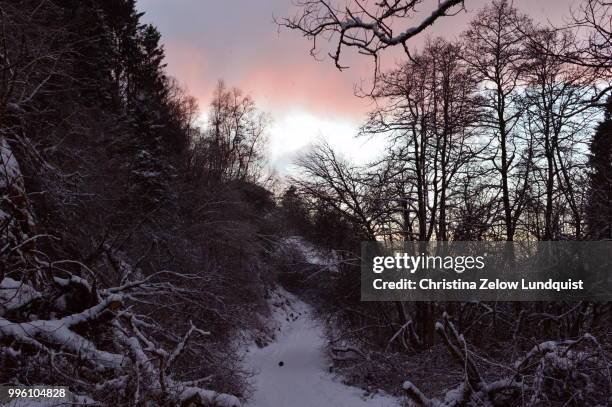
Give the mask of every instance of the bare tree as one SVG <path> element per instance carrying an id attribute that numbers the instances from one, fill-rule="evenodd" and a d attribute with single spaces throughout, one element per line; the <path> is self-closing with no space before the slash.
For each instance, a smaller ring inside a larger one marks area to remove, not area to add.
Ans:
<path id="1" fill-rule="evenodd" d="M 228 89 L 221 80 L 215 91 L 208 120 L 208 127 L 205 131 L 196 148 L 201 151 L 200 161 L 197 165 L 207 169 L 211 178 L 225 181 L 234 180 L 256 180 L 260 173 L 263 156 L 262 146 L 264 145 L 266 127 L 269 120 L 266 114 L 259 111 L 251 97 L 245 95 L 237 88 Z"/>
<path id="2" fill-rule="evenodd" d="M 486 113 L 482 122 L 483 128 L 488 130 L 491 138 L 495 141 L 490 161 L 498 173 L 503 213 L 502 217 L 507 241 L 513 240 L 517 223 L 523 209 L 527 184 L 526 179 L 518 180 L 518 184 L 511 185 L 513 175 L 520 157 L 519 143 L 516 134 L 516 127 L 523 112 L 519 89 L 525 67 L 525 59 L 523 45 L 524 35 L 516 26 L 530 23 L 526 17 L 518 13 L 507 0 L 500 0 L 492 3 L 479 12 L 464 35 L 465 47 L 465 59 L 478 73 L 482 86 L 482 105 Z"/>
<path id="3" fill-rule="evenodd" d="M 612 72 L 612 23 L 611 19 L 612 13 L 612 4 L 604 0 L 584 0 L 577 9 L 572 12 L 572 19 L 570 27 L 576 29 L 581 36 L 580 40 L 570 46 L 561 52 L 557 52 L 557 55 L 561 55 L 565 57 L 567 61 L 579 65 L 593 68 L 601 75 L 609 76 Z"/>
<path id="4" fill-rule="evenodd" d="M 482 148 L 476 142 L 474 131 L 478 118 L 478 108 L 476 102 L 476 82 L 474 74 L 461 59 L 461 46 L 438 39 L 429 43 L 421 53 L 417 54 L 399 69 L 381 76 L 373 96 L 380 107 L 371 112 L 368 122 L 362 127 L 362 134 L 385 136 L 391 142 L 390 152 L 382 161 L 383 183 L 389 203 L 389 219 L 393 219 L 399 227 L 390 231 L 391 235 L 400 235 L 406 240 L 426 241 L 432 239 L 447 240 L 450 234 L 449 229 L 451 209 L 454 204 L 454 193 L 458 192 L 455 182 L 470 161 L 474 159 Z M 417 304 L 415 323 L 419 334 L 426 345 L 431 346 L 434 340 L 433 319 L 433 304 Z"/>
<path id="5" fill-rule="evenodd" d="M 599 78 L 592 83 L 594 90 L 593 95 L 583 101 L 586 109 L 595 106 L 603 107 L 606 102 L 602 102 L 612 90 L 612 17 L 612 4 L 604 0 L 582 0 L 578 6 L 570 10 L 569 22 L 562 26 L 551 26 L 549 30 L 564 33 L 571 32 L 574 40 L 566 43 L 564 48 L 552 49 L 544 43 L 541 44 L 537 41 L 533 41 L 531 46 L 537 48 L 539 52 L 558 59 L 568 64 L 588 69 L 592 76 Z M 517 26 L 518 29 L 529 35 L 529 28 Z"/>
<path id="6" fill-rule="evenodd" d="M 354 224 L 359 226 L 363 234 L 363 239 L 375 240 L 379 234 L 382 221 L 386 214 L 386 209 L 376 190 L 380 185 L 372 186 L 364 182 L 364 176 L 360 174 L 360 169 L 352 165 L 337 155 L 327 143 L 323 142 L 298 160 L 298 164 L 304 174 L 293 181 L 305 194 L 328 205 L 336 210 L 338 214 L 345 217 Z"/>
<path id="7" fill-rule="evenodd" d="M 452 205 L 454 181 L 469 161 L 474 159 L 481 148 L 474 134 L 479 115 L 479 110 L 476 101 L 476 82 L 474 74 L 461 60 L 461 46 L 438 39 L 428 44 L 423 51 L 399 69 L 382 76 L 374 96 L 380 107 L 371 112 L 368 122 L 362 127 L 362 134 L 385 136 L 391 143 L 391 155 L 385 158 L 388 168 L 386 182 L 396 185 L 403 220 L 402 233 L 408 240 L 428 240 L 434 237 L 439 240 L 448 240 L 449 212 Z"/>
<path id="8" fill-rule="evenodd" d="M 297 5 L 302 9 L 296 16 L 280 20 L 279 25 L 299 31 L 314 43 L 310 53 L 315 54 L 318 44 L 322 40 L 332 40 L 335 44 L 335 50 L 328 55 L 334 60 L 337 69 L 347 68 L 341 64 L 341 55 L 344 48 L 353 47 L 357 49 L 359 53 L 373 57 L 377 62 L 381 51 L 394 46 L 402 46 L 409 55 L 408 41 L 436 22 L 439 18 L 455 14 L 462 9 L 463 0 L 446 0 L 439 2 L 436 8 L 427 16 L 423 18 L 415 25 L 411 27 L 397 27 L 398 21 L 402 21 L 415 18 L 418 6 L 422 4 L 423 0 L 386 0 L 373 4 L 360 0 L 351 0 L 347 2 L 338 2 L 331 0 L 298 0 Z"/>
<path id="9" fill-rule="evenodd" d="M 530 188 L 533 192 L 540 179 L 544 185 L 543 233 L 538 236 L 544 240 L 552 240 L 562 235 L 561 214 L 552 212 L 561 210 L 567 206 L 570 210 L 575 238 L 581 239 L 581 226 L 582 208 L 578 184 L 574 179 L 582 170 L 585 158 L 580 152 L 582 136 L 589 127 L 590 117 L 594 113 L 584 109 L 584 102 L 591 99 L 593 95 L 592 83 L 596 81 L 589 69 L 571 64 L 556 56 L 576 42 L 570 31 L 554 31 L 546 29 L 535 29 L 529 36 L 526 51 L 529 57 L 528 67 L 525 72 L 526 94 L 527 131 L 534 137 L 534 176 L 539 178 Z M 557 201 L 561 197 L 565 198 L 562 204 Z"/>

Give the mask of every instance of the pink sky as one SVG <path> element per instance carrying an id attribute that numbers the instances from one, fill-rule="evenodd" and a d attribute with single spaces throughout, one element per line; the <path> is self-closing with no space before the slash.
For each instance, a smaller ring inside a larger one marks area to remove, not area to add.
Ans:
<path id="1" fill-rule="evenodd" d="M 202 110 L 206 110 L 216 81 L 223 78 L 229 86 L 237 86 L 253 96 L 258 105 L 271 114 L 276 124 L 270 129 L 271 153 L 274 166 L 281 167 L 288 163 L 287 155 L 307 145 L 314 137 L 322 135 L 339 146 L 349 143 L 369 105 L 368 101 L 354 96 L 354 88 L 363 80 L 368 80 L 372 73 L 371 60 L 349 53 L 344 61 L 350 68 L 340 73 L 327 57 L 320 63 L 309 55 L 310 43 L 296 32 L 281 30 L 273 23 L 273 17 L 290 16 L 297 11 L 291 0 L 138 0 L 139 9 L 146 12 L 145 21 L 153 23 L 160 29 L 165 47 L 169 73 L 174 76 L 198 99 Z M 465 0 L 467 12 L 441 20 L 435 26 L 413 42 L 413 47 L 418 47 L 428 35 L 452 38 L 459 34 L 476 11 L 490 0 Z M 571 0 L 514 0 L 515 7 L 541 21 L 559 22 L 575 2 Z M 391 64 L 404 56 L 401 52 L 386 54 L 386 62 Z M 434 8 L 435 0 L 427 0 L 420 7 L 425 14 Z M 322 57 L 327 51 L 324 43 Z M 364 148 L 357 146 L 355 152 Z"/>

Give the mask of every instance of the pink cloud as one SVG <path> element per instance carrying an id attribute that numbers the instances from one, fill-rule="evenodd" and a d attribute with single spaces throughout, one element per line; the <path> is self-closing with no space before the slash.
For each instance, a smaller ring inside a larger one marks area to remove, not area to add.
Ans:
<path id="1" fill-rule="evenodd" d="M 240 87 L 255 98 L 256 102 L 272 113 L 298 109 L 306 110 L 319 115 L 338 115 L 358 121 L 368 109 L 368 101 L 354 96 L 354 86 L 363 79 L 368 80 L 372 73 L 371 61 L 350 52 L 346 52 L 344 62 L 352 68 L 340 73 L 328 58 L 318 63 L 308 54 L 311 44 L 296 32 L 288 31 L 277 32 L 277 27 L 272 21 L 272 15 L 289 16 L 295 12 L 288 0 L 237 0 L 218 2 L 205 2 L 197 0 L 139 0 L 139 7 L 146 11 L 145 19 L 157 25 L 162 33 L 167 55 L 168 72 L 175 77 L 198 99 L 203 110 L 207 109 L 216 81 L 223 78 L 228 85 Z M 515 5 L 520 9 L 534 15 L 540 21 L 547 19 L 557 20 L 568 12 L 571 0 L 543 0 L 536 2 L 529 0 L 516 0 Z M 430 36 L 443 35 L 453 37 L 463 30 L 475 11 L 491 0 L 466 0 L 466 6 L 469 12 L 445 19 L 425 34 Z M 405 57 L 396 50 L 386 55 L 384 60 L 390 64 Z M 423 35 L 411 44 L 414 48 L 425 40 Z M 328 51 L 323 43 L 322 56 Z M 427 9 L 429 3 L 424 3 L 422 8 Z"/>

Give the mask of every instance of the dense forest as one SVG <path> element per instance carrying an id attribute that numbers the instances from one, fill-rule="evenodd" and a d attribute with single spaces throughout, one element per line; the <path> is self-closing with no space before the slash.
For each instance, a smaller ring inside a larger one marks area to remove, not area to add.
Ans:
<path id="1" fill-rule="evenodd" d="M 517 303 L 360 302 L 360 242 L 365 241 L 536 241 L 612 239 L 612 4 L 603 0 L 585 0 L 568 13 L 567 23 L 560 27 L 537 23 L 505 0 L 488 1 L 457 39 L 429 38 L 421 49 L 411 52 L 408 42 L 431 25 L 450 20 L 462 1 L 444 0 L 430 16 L 406 31 L 393 30 L 394 24 L 412 20 L 421 1 L 397 0 L 365 5 L 357 1 L 336 7 L 323 0 L 298 0 L 296 16 L 276 21 L 289 35 L 299 32 L 319 46 L 330 45 L 332 62 L 342 70 L 342 56 L 351 48 L 375 59 L 373 86 L 363 96 L 375 102 L 357 137 L 385 139 L 385 154 L 367 165 L 354 164 L 323 142 L 299 157 L 295 177 L 278 183 L 266 166 L 266 129 L 270 119 L 245 92 L 219 82 L 208 105 L 201 106 L 167 73 L 160 31 L 144 22 L 134 0 L 0 0 L 0 384 L 69 386 L 71 405 L 160 406 L 236 406 L 249 403 L 254 388 L 243 362 L 245 341 L 264 347 L 278 335 L 267 324 L 280 285 L 310 304 L 325 328 L 330 368 L 351 385 L 400 397 L 402 404 L 424 406 L 604 406 L 612 404 L 612 315 L 609 303 Z M 378 60 L 387 48 L 404 48 L 406 60 L 390 69 L 381 67 Z"/>
<path id="2" fill-rule="evenodd" d="M 257 319 L 248 311 L 263 305 L 272 220 L 267 217 L 275 206 L 272 194 L 259 184 L 266 117 L 243 92 L 219 83 L 209 109 L 209 121 L 203 128 L 195 125 L 198 106 L 165 72 L 164 53 L 157 28 L 143 23 L 133 0 L 73 1 L 0 1 L 1 47 L 0 117 L 2 144 L 2 245 L 0 283 L 0 383 L 69 385 L 82 403 L 90 401 L 110 405 L 207 405 L 220 393 L 241 394 L 245 382 L 231 338 L 240 329 L 257 329 Z M 234 405 L 235 397 L 226 395 L 221 404 Z"/>

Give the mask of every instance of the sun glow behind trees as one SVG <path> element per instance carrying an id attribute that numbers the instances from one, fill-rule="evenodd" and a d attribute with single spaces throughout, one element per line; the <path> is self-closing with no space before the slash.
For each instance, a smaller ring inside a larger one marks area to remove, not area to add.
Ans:
<path id="1" fill-rule="evenodd" d="M 292 162 L 302 153 L 306 152 L 318 141 L 322 139 L 328 140 L 335 150 L 357 162 L 364 163 L 377 157 L 382 151 L 384 144 L 381 140 L 355 139 L 359 126 L 359 122 L 350 118 L 324 117 L 306 110 L 296 109 L 285 112 L 280 112 L 274 116 L 275 118 L 269 128 L 269 148 L 270 166 L 281 175 L 288 175 L 293 169 Z"/>

